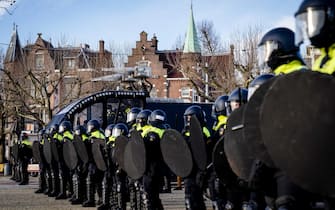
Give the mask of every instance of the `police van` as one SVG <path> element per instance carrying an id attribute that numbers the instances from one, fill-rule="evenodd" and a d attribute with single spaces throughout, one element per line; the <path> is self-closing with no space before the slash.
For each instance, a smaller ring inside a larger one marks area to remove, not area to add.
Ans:
<path id="1" fill-rule="evenodd" d="M 108 125 L 120 122 L 126 122 L 127 111 L 133 107 L 138 107 L 151 110 L 160 109 L 166 112 L 167 116 L 167 123 L 174 129 L 181 131 L 183 127 L 184 123 L 183 115 L 186 108 L 192 105 L 196 104 L 202 107 L 206 113 L 206 119 L 209 125 L 212 125 L 213 121 L 210 116 L 212 103 L 187 103 L 177 99 L 157 98 L 150 98 L 148 92 L 142 91 L 121 91 L 113 90 L 109 91 L 105 91 L 99 92 L 78 100 L 68 105 L 57 113 L 46 127 L 46 132 L 50 126 L 54 124 L 59 124 L 65 120 L 69 120 L 75 128 L 76 125 L 84 125 L 88 120 L 95 119 L 101 123 L 101 127 L 104 128 Z"/>

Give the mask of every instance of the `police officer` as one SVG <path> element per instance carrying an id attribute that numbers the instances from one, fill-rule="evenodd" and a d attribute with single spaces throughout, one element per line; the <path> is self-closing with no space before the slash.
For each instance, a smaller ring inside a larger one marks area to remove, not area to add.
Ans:
<path id="1" fill-rule="evenodd" d="M 186 209 L 191 210 L 205 210 L 206 208 L 203 197 L 203 193 L 205 182 L 205 176 L 206 172 L 200 169 L 195 165 L 194 165 L 190 175 L 184 178 L 185 192 L 185 201 Z M 196 116 L 202 127 L 203 136 L 206 144 L 207 155 L 211 154 L 211 146 L 212 148 L 211 141 L 211 135 L 209 130 L 207 129 L 206 124 L 205 113 L 200 106 L 196 105 L 192 105 L 185 110 L 184 115 L 184 127 L 182 133 L 185 139 L 190 146 L 191 142 L 189 142 L 190 134 L 190 121 L 192 116 Z"/>
<path id="2" fill-rule="evenodd" d="M 307 69 L 303 60 L 300 55 L 299 47 L 295 45 L 295 35 L 293 31 L 287 28 L 279 27 L 280 28 L 275 28 L 267 32 L 262 38 L 258 46 L 258 53 L 259 51 L 258 59 L 258 63 L 261 69 L 268 68 L 276 75 L 283 74 L 287 74 L 299 70 L 305 70 Z"/>
<path id="3" fill-rule="evenodd" d="M 300 56 L 299 49 L 294 43 L 295 36 L 294 32 L 286 28 L 274 28 L 265 34 L 261 40 L 260 44 L 258 45 L 260 54 L 264 56 L 259 56 L 259 64 L 269 66 L 275 75 L 283 74 L 287 74 L 294 71 L 307 69 L 303 61 Z M 273 179 L 271 185 L 275 186 L 267 190 L 268 195 L 270 190 L 274 192 L 270 192 L 274 198 L 274 202 L 268 204 L 280 210 L 301 209 L 309 209 L 308 204 L 307 193 L 299 187 L 292 183 L 288 176 L 287 176 L 279 169 L 275 168 L 272 173 Z"/>
<path id="4" fill-rule="evenodd" d="M 229 102 L 228 105 L 229 105 L 227 111 L 227 112 L 228 117 L 231 113 L 233 111 L 239 108 L 241 105 L 246 103 L 247 101 L 248 90 L 245 88 L 237 87 L 229 94 L 228 101 Z"/>
<path id="5" fill-rule="evenodd" d="M 312 68 L 313 70 L 332 75 L 334 75 L 335 69 L 335 4 L 334 0 L 303 0 L 295 15 L 296 25 L 296 44 L 299 45 L 304 41 L 309 41 L 312 45 L 321 50 L 321 56 L 317 58 Z"/>
<path id="6" fill-rule="evenodd" d="M 112 136 L 113 131 L 112 131 L 115 125 L 116 124 L 111 124 L 106 127 L 104 134 L 106 139 L 105 157 L 107 165 L 107 169 L 104 174 L 104 177 L 102 185 L 102 203 L 98 208 L 98 210 L 111 209 L 113 209 L 117 207 L 117 197 L 115 196 L 116 192 L 115 168 L 115 164 L 114 164 L 112 155 L 114 147 L 115 141 L 115 137 Z"/>
<path id="7" fill-rule="evenodd" d="M 143 110 L 141 108 L 137 107 L 132 107 L 127 114 L 127 118 L 126 122 L 128 126 L 129 129 L 131 129 L 136 126 L 136 120 L 138 113 L 139 113 Z"/>
<path id="8" fill-rule="evenodd" d="M 71 199 L 70 198 L 71 204 L 82 204 L 86 199 L 86 179 L 88 171 L 87 166 L 88 168 L 87 164 L 80 160 L 80 157 L 78 160 L 78 166 L 77 166 L 73 175 L 73 179 L 74 193 Z M 86 145 L 88 141 L 88 138 L 85 127 L 81 125 L 79 125 L 75 127 L 74 132 L 74 139 L 78 138 L 77 139 L 78 141 L 82 141 L 84 143 L 86 151 L 87 151 L 87 147 Z"/>
<path id="9" fill-rule="evenodd" d="M 122 169 L 118 163 L 115 163 L 115 172 L 116 184 L 117 202 L 118 200 L 117 207 L 120 209 L 126 209 L 126 204 L 128 196 L 127 187 L 127 175 L 123 169 Z M 113 147 L 115 139 L 119 136 L 123 135 L 124 136 L 128 136 L 128 128 L 126 124 L 122 123 L 118 123 L 113 127 L 112 132 L 112 142 L 111 142 Z"/>
<path id="10" fill-rule="evenodd" d="M 166 114 L 163 110 L 157 109 L 150 114 L 149 119 L 149 124 L 147 128 L 143 130 L 142 135 L 145 145 L 146 149 L 147 153 L 147 167 L 145 172 L 143 176 L 143 200 L 146 210 L 159 210 L 163 208 L 161 201 L 159 197 L 160 185 L 160 181 L 162 178 L 162 170 L 164 163 L 160 148 L 160 141 L 163 135 L 167 118 Z"/>
<path id="11" fill-rule="evenodd" d="M 34 192 L 37 193 L 43 193 L 49 190 L 49 186 L 47 183 L 48 176 L 52 175 L 51 174 L 47 175 L 48 169 L 49 165 L 45 159 L 43 152 L 43 147 L 45 139 L 45 129 L 41 129 L 39 132 L 39 147 L 41 159 L 39 163 L 39 188 Z"/>
<path id="12" fill-rule="evenodd" d="M 142 197 L 143 187 L 143 183 L 141 178 L 136 180 L 134 180 L 130 178 L 129 184 L 130 196 L 130 201 L 131 209 L 140 209 L 144 206 Z M 149 122 L 149 118 L 152 112 L 151 110 L 147 109 L 143 109 L 137 114 L 136 119 L 136 124 L 132 127 L 134 128 L 139 132 L 142 134 L 144 131 L 150 128 Z"/>
<path id="13" fill-rule="evenodd" d="M 66 164 L 63 155 L 62 149 L 64 142 L 69 141 L 73 141 L 74 137 L 72 133 L 72 123 L 69 121 L 63 121 L 59 126 L 59 134 L 62 135 L 62 140 L 59 142 L 60 146 L 59 160 L 60 178 L 60 192 L 56 199 L 66 199 L 68 198 L 67 189 L 68 188 L 70 198 L 73 194 L 73 189 L 72 174 Z"/>
<path id="14" fill-rule="evenodd" d="M 226 171 L 227 177 L 225 177 L 225 180 L 221 180 L 225 183 L 226 202 L 225 209 L 234 209 L 247 208 L 250 196 L 250 193 L 246 186 L 246 182 L 238 178 L 234 173 L 231 168 L 227 165 Z M 231 91 L 227 100 L 228 104 L 227 110 L 227 114 L 228 118 L 235 110 L 239 109 L 242 105 L 247 103 L 248 92 L 249 91 L 245 88 L 238 87 Z"/>
<path id="15" fill-rule="evenodd" d="M 59 196 L 60 188 L 60 184 L 59 169 L 58 162 L 53 156 L 51 163 L 51 176 L 52 190 L 50 194 L 47 195 L 50 197 L 56 197 L 58 194 Z M 49 135 L 47 139 L 50 143 L 54 145 L 54 148 L 58 148 L 58 147 L 58 145 L 62 140 L 62 136 L 58 133 L 59 127 L 59 125 L 57 124 L 52 124 L 49 129 Z M 57 156 L 58 155 L 58 149 L 57 150 L 53 152 L 57 152 Z"/>
<path id="16" fill-rule="evenodd" d="M 28 166 L 29 162 L 32 157 L 32 142 L 29 141 L 28 134 L 26 133 L 22 133 L 22 140 L 19 149 L 19 160 L 21 183 L 20 181 L 19 185 L 27 185 L 29 182 Z"/>
<path id="17" fill-rule="evenodd" d="M 145 109 L 138 113 L 138 114 L 136 118 L 136 130 L 142 133 L 143 131 L 144 130 L 149 127 L 149 118 L 152 112 L 152 111 L 148 109 Z"/>
<path id="18" fill-rule="evenodd" d="M 88 176 L 87 174 L 86 184 L 87 200 L 83 202 L 82 206 L 85 207 L 93 207 L 96 205 L 95 202 L 95 192 L 97 191 L 99 199 L 98 202 L 99 206 L 100 205 L 102 201 L 102 183 L 104 175 L 104 172 L 98 169 L 93 159 L 92 149 L 92 144 L 93 144 L 97 141 L 105 141 L 105 137 L 103 132 L 101 130 L 100 123 L 96 120 L 94 119 L 87 122 L 87 132 L 89 136 L 88 140 L 90 144 L 89 145 L 88 152 L 89 157 Z"/>
<path id="19" fill-rule="evenodd" d="M 222 139 L 223 137 L 226 126 L 227 120 L 227 116 L 228 100 L 229 96 L 227 95 L 222 95 L 217 98 L 212 106 L 212 111 L 211 115 L 214 120 L 214 123 L 212 129 L 212 138 L 215 143 Z M 214 210 L 221 210 L 225 209 L 226 200 L 226 196 L 225 187 L 222 181 L 220 181 L 216 174 L 214 170 L 210 176 L 209 182 L 212 182 L 214 186 L 211 192 L 211 196 L 213 207 Z"/>

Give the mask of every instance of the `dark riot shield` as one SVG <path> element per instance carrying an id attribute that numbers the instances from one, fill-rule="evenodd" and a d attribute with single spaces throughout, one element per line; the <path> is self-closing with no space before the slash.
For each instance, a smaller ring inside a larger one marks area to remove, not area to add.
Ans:
<path id="1" fill-rule="evenodd" d="M 207 161 L 206 146 L 203 135 L 202 128 L 199 121 L 198 120 L 195 115 L 192 115 L 190 123 L 190 138 L 189 140 L 191 147 L 193 158 L 197 166 L 200 170 L 205 170 L 207 165 Z"/>
<path id="2" fill-rule="evenodd" d="M 188 146 L 185 139 L 183 137 L 177 130 L 171 129 L 167 129 L 164 133 L 161 141 L 160 144 L 162 155 L 164 160 L 167 165 L 171 170 L 173 172 L 178 176 L 184 177 L 188 176 L 191 172 L 193 166 L 192 155 Z"/>
<path id="3" fill-rule="evenodd" d="M 254 93 L 246 105 L 244 109 L 243 118 L 244 119 L 243 138 L 240 139 L 240 143 L 246 145 L 244 153 L 248 162 L 250 162 L 246 164 L 252 164 L 255 159 L 261 160 L 264 163 L 269 167 L 273 168 L 274 166 L 273 162 L 268 153 L 265 146 L 261 135 L 260 124 L 260 108 L 264 98 L 267 91 L 273 83 L 278 76 L 272 78 L 261 85 Z"/>
<path id="4" fill-rule="evenodd" d="M 52 159 L 58 162 L 59 162 L 59 155 L 57 145 L 54 141 L 51 141 L 50 144 L 51 151 L 52 157 Z"/>
<path id="5" fill-rule="evenodd" d="M 48 164 L 51 164 L 52 160 L 51 144 L 49 140 L 47 139 L 44 140 L 43 148 L 43 152 L 45 159 Z"/>
<path id="6" fill-rule="evenodd" d="M 224 143 L 224 150 L 228 161 L 231 168 L 236 175 L 244 180 L 248 180 L 251 171 L 251 167 L 254 160 L 250 160 L 248 149 L 249 145 L 245 143 L 243 134 L 244 126 L 243 114 L 246 104 L 244 104 L 239 108 L 233 111 L 229 117 L 228 116 L 227 124 L 224 137 L 225 138 Z"/>
<path id="7" fill-rule="evenodd" d="M 122 136 L 118 136 L 115 140 L 115 142 L 114 155 L 112 156 L 122 169 L 125 170 L 124 157 L 125 149 L 128 142 L 128 138 L 126 136 L 120 135 Z"/>
<path id="8" fill-rule="evenodd" d="M 105 146 L 105 141 L 101 139 L 96 139 L 92 145 L 92 152 L 93 158 L 98 169 L 102 171 L 105 171 L 107 168 L 102 151 L 102 150 Z"/>
<path id="9" fill-rule="evenodd" d="M 261 107 L 261 132 L 266 147 L 274 163 L 288 175 L 294 183 L 309 191 L 333 197 L 335 196 L 335 164 L 331 161 L 334 159 L 335 137 L 335 99 L 334 95 L 335 87 L 335 80 L 332 76 L 311 71 L 294 72 L 277 79 L 268 91 Z"/>
<path id="10" fill-rule="evenodd" d="M 131 132 L 131 136 L 130 140 L 126 146 L 124 155 L 124 159 L 125 171 L 127 172 L 128 176 L 134 179 L 138 179 L 142 177 L 146 169 L 146 152 L 144 143 L 142 138 L 139 132 L 135 130 Z"/>
<path id="11" fill-rule="evenodd" d="M 16 160 L 14 161 L 18 161 L 19 153 L 19 144 L 15 143 L 14 144 L 12 147 L 12 152 L 13 158 Z"/>
<path id="12" fill-rule="evenodd" d="M 74 136 L 73 144 L 78 155 L 78 156 L 84 165 L 85 164 L 88 162 L 88 155 L 86 146 L 84 142 L 83 142 L 81 137 L 77 135 Z"/>
<path id="13" fill-rule="evenodd" d="M 218 177 L 223 183 L 228 184 L 230 183 L 230 180 L 236 180 L 236 176 L 237 177 L 233 171 L 231 169 L 227 159 L 226 155 L 224 151 L 224 140 L 222 137 L 216 144 L 214 147 L 212 156 L 213 162 L 213 166 L 214 170 Z"/>
<path id="14" fill-rule="evenodd" d="M 39 163 L 41 162 L 41 158 L 40 147 L 40 142 L 38 141 L 34 141 L 32 145 L 33 156 L 35 160 Z"/>
<path id="15" fill-rule="evenodd" d="M 63 144 L 63 155 L 65 163 L 70 170 L 74 170 L 78 163 L 78 158 L 77 153 L 74 146 L 72 141 L 65 141 Z"/>

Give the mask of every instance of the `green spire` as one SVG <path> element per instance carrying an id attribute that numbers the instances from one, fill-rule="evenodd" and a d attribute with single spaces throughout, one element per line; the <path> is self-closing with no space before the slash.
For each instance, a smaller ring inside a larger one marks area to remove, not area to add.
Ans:
<path id="1" fill-rule="evenodd" d="M 201 53 L 201 50 L 198 38 L 195 24 L 194 20 L 193 11 L 193 7 L 191 2 L 191 12 L 189 24 L 184 45 L 183 53 Z"/>

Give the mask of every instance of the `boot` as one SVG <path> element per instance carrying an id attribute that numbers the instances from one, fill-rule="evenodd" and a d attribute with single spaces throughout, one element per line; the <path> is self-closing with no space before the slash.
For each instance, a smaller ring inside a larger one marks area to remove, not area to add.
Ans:
<path id="1" fill-rule="evenodd" d="M 110 201 L 109 203 L 110 193 L 110 182 L 108 180 L 107 175 L 105 175 L 102 185 L 102 203 L 98 208 L 98 210 L 99 210 L 109 209 L 109 205 Z"/>
<path id="2" fill-rule="evenodd" d="M 85 207 L 95 207 L 95 187 L 91 176 L 89 174 L 86 181 L 87 198 L 87 200 L 83 202 L 82 206 Z"/>
<path id="3" fill-rule="evenodd" d="M 56 197 L 55 199 L 58 200 L 62 199 L 66 199 L 67 198 L 66 189 L 66 181 L 64 177 L 62 176 L 60 176 L 60 192 Z"/>
<path id="4" fill-rule="evenodd" d="M 38 194 L 39 194 L 44 192 L 47 187 L 46 186 L 46 182 L 45 178 L 44 173 L 40 173 L 39 176 L 39 188 L 34 192 Z"/>
<path id="5" fill-rule="evenodd" d="M 83 202 L 86 198 L 86 185 L 78 175 L 75 176 L 78 177 L 73 180 L 74 191 L 73 198 L 71 202 L 71 204 L 82 204 Z"/>
<path id="6" fill-rule="evenodd" d="M 56 175 L 53 171 L 51 175 L 52 176 L 51 180 L 52 186 L 52 190 L 50 194 L 47 195 L 50 197 L 55 197 L 59 194 L 60 186 L 59 187 L 60 183 L 59 185 L 60 179 L 59 181 L 59 177 L 60 176 Z"/>
<path id="7" fill-rule="evenodd" d="M 72 177 L 72 187 L 73 193 L 70 199 L 69 200 L 72 204 L 72 201 L 78 199 L 79 197 L 78 181 L 78 179 L 77 174 L 73 174 Z"/>
<path id="8" fill-rule="evenodd" d="M 45 196 L 46 195 L 52 194 L 51 193 L 53 190 L 52 181 L 52 177 L 50 173 L 47 173 L 46 176 L 46 186 L 47 186 L 44 192 Z"/>

